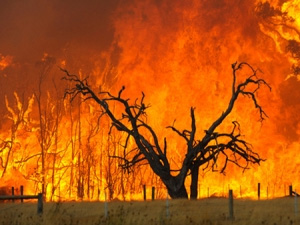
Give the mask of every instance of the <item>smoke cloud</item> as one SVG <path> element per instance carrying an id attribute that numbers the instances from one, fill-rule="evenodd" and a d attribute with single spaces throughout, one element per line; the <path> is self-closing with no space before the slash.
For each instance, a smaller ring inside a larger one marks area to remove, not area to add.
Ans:
<path id="1" fill-rule="evenodd" d="M 100 51 L 106 49 L 110 44 L 113 38 L 113 30 L 111 14 L 118 4 L 117 0 L 107 1 L 98 1 L 94 0 L 86 2 L 77 0 L 73 1 L 45 1 L 47 0 L 37 1 L 29 0 L 23 1 L 14 0 L 10 1 L 1 1 L 0 14 L 0 27 L 1 31 L 0 42 L 0 50 L 2 55 L 13 55 L 18 62 L 29 62 L 41 58 L 44 52 L 54 55 L 61 53 L 62 49 L 66 47 L 66 44 L 72 44 L 81 48 L 81 54 L 86 54 L 92 51 Z"/>

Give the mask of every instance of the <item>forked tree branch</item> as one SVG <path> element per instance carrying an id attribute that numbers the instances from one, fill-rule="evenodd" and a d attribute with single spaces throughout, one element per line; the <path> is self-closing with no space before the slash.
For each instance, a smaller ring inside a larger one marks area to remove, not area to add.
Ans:
<path id="1" fill-rule="evenodd" d="M 262 86 L 266 86 L 271 91 L 271 87 L 264 79 L 258 78 L 257 74 L 258 70 L 255 70 L 250 64 L 243 62 L 238 64 L 236 63 L 232 64 L 232 74 L 233 78 L 232 87 L 232 92 L 230 100 L 226 109 L 221 115 L 221 116 L 214 121 L 208 130 L 205 130 L 205 134 L 202 139 L 195 140 L 195 133 L 196 129 L 194 112 L 195 108 L 191 108 L 191 130 L 187 130 L 179 131 L 174 125 L 167 127 L 171 129 L 186 141 L 187 145 L 187 156 L 182 164 L 187 164 L 189 168 L 198 167 L 209 162 L 212 163 L 212 169 L 216 165 L 217 159 L 221 152 L 225 157 L 225 163 L 220 172 L 224 172 L 229 161 L 244 169 L 248 168 L 249 163 L 258 163 L 262 160 L 257 153 L 254 152 L 249 144 L 241 138 L 240 131 L 240 124 L 236 121 L 233 122 L 233 130 L 229 133 L 222 133 L 220 134 L 215 131 L 222 123 L 231 112 L 237 99 L 238 99 L 240 95 L 248 97 L 251 99 L 259 113 L 259 117 L 261 122 L 268 117 L 262 107 L 258 102 L 256 98 L 256 93 Z M 238 73 L 243 67 L 247 67 L 251 73 L 244 81 L 237 83 L 237 79 Z M 230 140 L 224 143 L 219 139 L 226 138 Z M 210 145 L 213 140 L 217 144 Z M 241 164 L 241 159 L 243 159 L 244 164 Z M 251 85 L 252 90 L 248 90 Z M 232 155 L 228 155 L 230 151 Z"/>
<path id="2" fill-rule="evenodd" d="M 144 100 L 145 96 L 143 92 L 140 100 L 136 99 L 132 105 L 128 99 L 123 99 L 122 94 L 125 89 L 124 85 L 116 96 L 108 92 L 101 92 L 97 95 L 93 92 L 88 83 L 86 78 L 81 80 L 77 75 L 70 74 L 66 69 L 60 69 L 65 73 L 64 80 L 75 83 L 73 87 L 65 91 L 65 97 L 70 95 L 70 100 L 73 101 L 75 97 L 81 94 L 85 100 L 93 99 L 99 104 L 112 121 L 111 129 L 115 128 L 119 131 L 125 132 L 127 135 L 125 142 L 123 156 L 111 156 L 123 160 L 122 168 L 127 169 L 144 160 L 147 160 L 154 171 L 158 173 L 161 171 L 169 171 L 169 163 L 166 156 L 166 141 L 165 144 L 164 150 L 161 149 L 157 136 L 153 129 L 143 120 L 146 115 L 146 110 L 149 106 L 145 105 Z M 120 103 L 124 110 L 121 118 L 116 118 L 109 106 L 110 102 Z M 126 150 L 128 146 L 128 142 L 131 137 L 135 140 L 137 146 L 135 154 L 126 154 Z M 152 137 L 153 143 L 147 140 L 141 133 L 141 129 L 147 132 Z M 130 155 L 131 159 L 127 158 Z"/>

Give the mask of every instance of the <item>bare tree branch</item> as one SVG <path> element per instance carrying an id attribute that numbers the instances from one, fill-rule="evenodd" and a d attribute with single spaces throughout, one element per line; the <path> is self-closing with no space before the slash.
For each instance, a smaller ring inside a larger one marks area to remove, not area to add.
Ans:
<path id="1" fill-rule="evenodd" d="M 235 103 L 239 96 L 244 96 L 249 98 L 253 102 L 254 106 L 258 111 L 261 122 L 268 117 L 262 107 L 257 100 L 256 93 L 264 86 L 271 90 L 271 86 L 263 79 L 257 77 L 257 71 L 252 66 L 245 62 L 239 63 L 235 62 L 232 66 L 232 90 L 230 99 L 226 109 L 211 125 L 204 133 L 202 138 L 196 138 L 196 127 L 195 108 L 191 107 L 190 111 L 191 123 L 190 128 L 180 131 L 174 125 L 166 127 L 173 131 L 186 142 L 186 152 L 179 170 L 171 169 L 167 155 L 167 141 L 165 137 L 163 140 L 163 148 L 161 148 L 159 140 L 155 132 L 146 120 L 147 116 L 146 111 L 149 106 L 144 103 L 145 95 L 143 92 L 140 99 L 136 99 L 133 103 L 128 99 L 123 98 L 124 85 L 116 95 L 106 92 L 101 91 L 96 95 L 92 90 L 88 84 L 87 79 L 81 79 L 76 75 L 69 74 L 67 70 L 61 69 L 65 74 L 64 80 L 74 83 L 73 87 L 65 91 L 65 97 L 69 95 L 72 102 L 75 97 L 81 94 L 85 100 L 93 100 L 100 105 L 103 111 L 111 120 L 111 125 L 110 132 L 114 128 L 127 134 L 123 146 L 123 155 L 109 157 L 121 160 L 120 166 L 129 172 L 130 168 L 143 162 L 147 162 L 155 173 L 159 176 L 167 187 L 170 195 L 173 197 L 188 197 L 184 184 L 185 179 L 188 174 L 192 174 L 192 182 L 191 187 L 194 197 L 197 186 L 194 182 L 198 182 L 198 168 L 203 165 L 204 169 L 209 168 L 216 170 L 218 166 L 218 159 L 220 155 L 224 157 L 224 163 L 219 172 L 224 173 L 228 163 L 232 163 L 245 170 L 251 164 L 259 164 L 262 160 L 258 154 L 252 150 L 252 146 L 244 140 L 241 134 L 240 124 L 234 120 L 232 131 L 221 133 L 216 132 L 217 129 L 232 111 Z M 117 118 L 115 114 L 110 109 L 110 103 L 117 103 L 123 108 L 121 112 L 121 118 Z M 250 70 L 250 74 L 242 82 L 238 82 L 237 75 L 245 67 Z M 134 140 L 136 147 L 128 150 L 130 138 Z M 172 175 L 172 171 L 177 171 L 177 175 Z"/>

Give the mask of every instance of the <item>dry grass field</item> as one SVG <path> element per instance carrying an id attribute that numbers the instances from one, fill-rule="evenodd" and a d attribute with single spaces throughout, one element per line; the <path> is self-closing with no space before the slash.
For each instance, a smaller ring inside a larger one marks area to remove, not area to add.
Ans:
<path id="1" fill-rule="evenodd" d="M 248 225 L 283 225 L 300 224 L 300 216 L 295 213 L 295 198 L 284 198 L 269 200 L 234 200 L 234 220 L 229 220 L 229 207 L 228 199 L 222 198 L 211 198 L 194 201 L 184 200 L 169 200 L 169 217 L 166 208 L 166 201 L 159 200 L 155 201 L 139 202 L 125 202 L 117 201 L 107 203 L 108 215 L 105 219 L 105 206 L 103 202 L 65 202 L 55 203 L 53 202 L 44 204 L 44 213 L 41 215 L 37 215 L 37 203 L 33 202 L 21 203 L 0 203 L 0 225 L 66 225 L 98 225 L 102 224 L 121 225 L 136 225 L 140 224 L 161 225 L 165 224 L 169 225 L 174 224 L 182 225 L 189 224 L 220 225 L 225 224 Z"/>

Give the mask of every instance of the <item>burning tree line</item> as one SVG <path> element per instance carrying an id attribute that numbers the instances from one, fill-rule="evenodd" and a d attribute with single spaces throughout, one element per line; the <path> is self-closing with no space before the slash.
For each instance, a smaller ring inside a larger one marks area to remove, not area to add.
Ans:
<path id="1" fill-rule="evenodd" d="M 121 196 L 125 199 L 136 193 L 142 184 L 135 182 L 135 176 L 141 176 L 140 171 L 134 171 L 130 175 L 119 169 L 118 162 L 109 156 L 119 154 L 119 143 L 121 135 L 113 132 L 107 136 L 108 125 L 103 117 L 100 124 L 93 122 L 98 120 L 98 111 L 92 111 L 93 104 L 83 105 L 80 100 L 70 103 L 68 99 L 63 99 L 64 87 L 58 84 L 62 81 L 52 80 L 52 73 L 56 60 L 46 54 L 43 59 L 37 63 L 38 77 L 35 90 L 27 98 L 14 91 L 14 99 L 10 100 L 8 95 L 5 99 L 7 114 L 3 119 L 7 122 L 2 124 L 2 131 L 0 135 L 0 169 L 1 187 L 10 191 L 11 186 L 24 185 L 27 193 L 36 193 L 43 192 L 47 200 L 72 199 L 99 199 L 104 198 L 103 189 L 107 192 L 110 200 L 116 196 Z M 157 181 L 154 177 L 152 185 L 157 185 Z M 132 193 L 127 191 L 132 189 Z"/>
<path id="2" fill-rule="evenodd" d="M 161 137 L 154 126 L 147 122 L 147 114 L 149 108 L 145 101 L 149 94 L 142 94 L 139 100 L 133 101 L 125 98 L 126 92 L 123 88 L 118 92 L 112 92 L 107 88 L 99 93 L 94 86 L 88 85 L 94 81 L 83 79 L 81 75 L 72 75 L 65 69 L 65 79 L 69 81 L 66 99 L 61 99 L 66 89 L 60 87 L 61 82 L 49 80 L 49 74 L 55 62 L 52 57 L 45 57 L 38 65 L 39 75 L 34 93 L 29 96 L 28 100 L 15 92 L 15 102 L 5 97 L 7 117 L 1 119 L 8 121 L 5 125 L 1 120 L 2 130 L 0 136 L 0 178 L 10 185 L 9 176 L 33 184 L 33 191 L 47 193 L 47 199 L 66 198 L 99 198 L 99 191 L 108 190 L 109 198 L 121 195 L 125 198 L 127 194 L 139 193 L 141 185 L 145 183 L 156 186 L 164 185 L 168 187 L 171 196 L 187 197 L 184 182 L 191 177 L 191 198 L 196 197 L 199 171 L 213 169 L 224 173 L 228 163 L 237 164 L 243 171 L 252 163 L 257 164 L 262 160 L 241 134 L 239 121 L 233 121 L 232 128 L 228 130 L 220 129 L 225 119 L 228 120 L 236 102 L 242 96 L 248 97 L 258 111 L 260 120 L 266 119 L 266 115 L 255 95 L 262 86 L 270 87 L 265 81 L 257 77 L 257 71 L 246 63 L 232 65 L 233 78 L 231 96 L 228 96 L 228 104 L 221 115 L 211 122 L 211 126 L 199 127 L 196 115 L 204 105 L 191 103 L 190 113 L 186 117 L 190 119 L 190 125 L 180 130 L 175 122 L 166 129 L 173 132 L 174 139 Z M 266 38 L 270 40 L 261 39 L 263 44 L 268 43 L 268 47 L 244 52 L 245 48 L 233 51 L 235 55 L 253 55 L 265 51 L 269 53 L 255 59 L 257 63 L 273 65 L 279 62 L 284 65 L 284 71 L 276 72 L 274 76 L 284 77 L 289 66 L 293 75 L 286 79 L 297 84 L 299 72 L 300 49 L 297 11 L 293 12 L 291 5 L 297 4 L 291 2 L 257 2 L 254 12 L 257 31 L 250 29 L 249 33 L 257 38 Z M 225 42 L 213 43 L 212 54 L 215 55 L 218 45 L 234 41 L 230 33 L 225 35 L 221 32 L 222 37 L 228 37 Z M 202 61 L 205 57 L 217 62 L 232 54 L 227 53 L 217 58 L 204 54 L 203 58 L 194 57 L 195 61 Z M 182 149 L 171 149 L 174 142 L 179 139 L 186 144 Z M 243 68 L 251 72 L 243 81 L 237 81 Z M 203 38 L 196 38 L 194 47 L 212 36 L 205 34 Z M 122 41 L 120 48 L 127 49 L 126 56 L 132 52 L 132 46 L 125 47 Z M 180 163 L 180 167 L 173 168 L 172 157 Z M 146 22 L 143 26 L 137 24 L 135 31 L 142 33 L 139 29 L 148 26 Z M 243 35 L 235 25 L 232 29 L 234 33 Z M 121 22 L 120 27 L 124 28 L 124 34 L 128 34 L 128 28 Z M 195 48 L 195 52 L 203 52 L 205 48 Z M 291 10 L 283 9 L 283 5 L 290 5 Z M 177 31 L 166 37 L 168 42 Z M 47 89 L 50 84 L 54 87 L 52 93 Z M 127 36 L 131 43 L 132 38 L 138 33 Z M 290 96 L 294 95 L 293 89 L 289 87 Z M 148 32 L 144 37 L 150 44 Z M 254 25 L 251 21 L 246 20 L 247 25 Z M 119 19 L 130 25 L 127 19 Z M 175 47 L 179 38 L 174 38 Z M 251 44 L 256 43 L 257 39 L 252 39 Z M 2 62 L 0 70 L 6 68 Z M 141 169 L 137 166 L 149 164 Z M 71 65 L 67 59 L 69 68 L 75 68 Z M 159 53 L 170 50 L 164 48 Z M 166 69 L 173 71 L 172 65 Z M 231 44 L 226 49 L 233 49 Z M 275 70 L 282 68 L 276 65 Z M 194 7 L 198 13 L 202 11 Z M 165 62 L 172 58 L 166 57 Z M 188 20 L 184 24 L 191 24 Z M 188 51 L 188 58 L 192 53 Z M 267 57 L 267 61 L 260 58 Z M 198 32 L 200 36 L 204 32 Z M 135 53 L 131 59 L 135 59 Z M 190 67 L 190 63 L 184 66 Z"/>
<path id="3" fill-rule="evenodd" d="M 101 91 L 97 94 L 89 84 L 86 78 L 82 79 L 78 76 L 70 74 L 67 70 L 61 69 L 65 74 L 64 79 L 68 81 L 69 88 L 65 91 L 59 89 L 55 84 L 55 97 L 45 90 L 43 85 L 48 85 L 45 81 L 48 74 L 55 62 L 53 58 L 47 56 L 39 63 L 40 74 L 37 84 L 37 89 L 27 102 L 23 101 L 15 92 L 15 105 L 10 104 L 6 97 L 6 107 L 9 113 L 10 129 L 9 134 L 2 133 L 0 154 L 1 178 L 18 175 L 17 179 L 34 183 L 32 191 L 37 192 L 42 191 L 49 200 L 82 198 L 93 199 L 99 199 L 103 190 L 108 190 L 109 199 L 122 195 L 124 199 L 141 192 L 142 185 L 151 177 L 151 185 L 158 186 L 165 185 L 172 198 L 188 198 L 188 193 L 185 186 L 185 179 L 191 174 L 190 197 L 195 199 L 198 193 L 199 169 L 217 169 L 218 164 L 224 163 L 219 172 L 224 173 L 228 163 L 232 163 L 243 169 L 247 169 L 250 163 L 259 164 L 262 159 L 243 138 L 238 121 L 233 121 L 231 130 L 227 132 L 218 131 L 219 127 L 232 111 L 237 100 L 241 96 L 249 97 L 258 111 L 260 120 L 264 120 L 267 116 L 263 109 L 256 99 L 256 92 L 263 86 L 271 87 L 263 80 L 257 77 L 257 71 L 246 63 L 232 64 L 232 77 L 231 96 L 226 109 L 207 129 L 199 132 L 202 137 L 198 137 L 195 110 L 194 106 L 190 108 L 190 127 L 180 131 L 174 124 L 166 127 L 175 134 L 174 140 L 160 139 L 155 130 L 147 121 L 147 116 L 146 112 L 149 107 L 145 102 L 146 97 L 143 92 L 141 98 L 132 101 L 123 97 L 125 86 L 115 95 L 109 92 Z M 181 168 L 173 169 L 168 157 L 176 152 L 185 158 L 177 160 L 181 163 Z M 177 138 L 181 139 L 186 145 L 185 149 L 170 150 L 168 146 Z M 239 81 L 239 75 L 243 68 L 251 73 L 243 81 Z M 138 168 L 144 164 L 149 164 L 150 167 Z M 65 99 L 61 99 L 64 91 Z"/>

